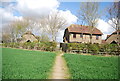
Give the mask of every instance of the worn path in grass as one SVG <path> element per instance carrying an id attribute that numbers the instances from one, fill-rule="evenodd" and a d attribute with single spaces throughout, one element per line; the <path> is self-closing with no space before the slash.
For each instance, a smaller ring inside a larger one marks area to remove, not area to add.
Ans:
<path id="1" fill-rule="evenodd" d="M 63 57 L 62 58 L 63 53 L 59 54 L 56 56 L 55 63 L 53 67 L 53 69 L 49 79 L 69 79 L 70 78 L 70 74 L 69 74 L 67 66 L 65 61 Z"/>

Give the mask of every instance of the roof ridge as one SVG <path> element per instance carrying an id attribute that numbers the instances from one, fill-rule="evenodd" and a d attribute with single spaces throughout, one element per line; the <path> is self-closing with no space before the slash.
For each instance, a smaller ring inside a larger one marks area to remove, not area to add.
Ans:
<path id="1" fill-rule="evenodd" d="M 67 27 L 69 32 L 84 33 L 90 33 L 90 27 L 85 25 L 73 24 L 72 24 L 68 27 Z M 94 27 L 93 31 L 94 29 L 93 34 L 103 34 L 100 30 L 95 27 Z"/>

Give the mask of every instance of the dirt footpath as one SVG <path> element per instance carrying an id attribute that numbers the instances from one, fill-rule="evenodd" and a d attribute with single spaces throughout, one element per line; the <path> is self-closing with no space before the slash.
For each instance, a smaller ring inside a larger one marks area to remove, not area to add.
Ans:
<path id="1" fill-rule="evenodd" d="M 54 66 L 53 67 L 52 74 L 51 74 L 49 79 L 69 79 L 70 75 L 68 71 L 68 69 L 66 65 L 66 63 L 63 57 L 61 56 L 64 54 L 58 54 L 56 57 Z"/>

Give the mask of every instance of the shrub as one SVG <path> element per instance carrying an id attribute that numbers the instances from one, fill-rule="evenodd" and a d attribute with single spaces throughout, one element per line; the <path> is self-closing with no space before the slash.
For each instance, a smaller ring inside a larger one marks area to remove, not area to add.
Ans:
<path id="1" fill-rule="evenodd" d="M 117 51 L 118 51 L 118 46 L 115 44 L 105 44 L 103 47 L 104 51 L 108 53 L 108 54 L 112 54 L 111 55 Z"/>
<path id="2" fill-rule="evenodd" d="M 48 51 L 55 51 L 57 44 L 56 42 L 44 42 L 45 50 Z"/>
<path id="3" fill-rule="evenodd" d="M 44 50 L 45 46 L 44 43 L 38 43 L 38 45 L 37 49 L 40 50 Z"/>
<path id="4" fill-rule="evenodd" d="M 2 46 L 7 47 L 15 48 L 19 48 L 19 43 L 15 43 L 14 42 L 10 43 L 3 43 Z"/>
<path id="5" fill-rule="evenodd" d="M 3 43 L 2 45 L 3 47 L 7 47 L 7 43 Z"/>
<path id="6" fill-rule="evenodd" d="M 92 52 L 92 54 L 98 54 L 98 53 L 100 49 L 98 44 L 88 44 L 87 47 L 88 50 Z"/>
<path id="7" fill-rule="evenodd" d="M 36 42 L 38 43 L 34 42 L 33 43 L 29 43 L 27 46 L 31 47 L 30 48 L 30 49 L 34 49 L 35 47 L 37 50 L 50 51 L 55 51 L 57 44 L 58 43 L 52 42 Z M 26 47 L 26 44 L 24 44 L 25 45 Z"/>
<path id="8" fill-rule="evenodd" d="M 38 42 L 31 42 L 29 45 L 29 49 L 34 49 L 36 47 L 37 43 Z"/>
<path id="9" fill-rule="evenodd" d="M 67 45 L 69 50 L 75 49 L 76 47 L 76 43 L 68 43 L 68 45 Z"/>
<path id="10" fill-rule="evenodd" d="M 80 43 L 68 43 L 67 48 L 68 46 L 68 51 L 77 50 L 80 52 L 81 51 L 85 50 L 86 48 L 86 44 Z"/>

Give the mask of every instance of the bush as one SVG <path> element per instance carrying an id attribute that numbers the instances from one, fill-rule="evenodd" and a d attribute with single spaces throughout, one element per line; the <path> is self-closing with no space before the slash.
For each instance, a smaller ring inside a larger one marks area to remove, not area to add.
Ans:
<path id="1" fill-rule="evenodd" d="M 79 48 L 77 46 L 79 45 L 76 43 L 68 43 L 68 49 L 71 50 L 75 50 Z"/>
<path id="2" fill-rule="evenodd" d="M 103 50 L 101 50 L 107 53 L 107 54 L 111 54 L 111 55 L 115 53 L 117 50 L 118 52 L 118 46 L 115 44 L 106 44 L 101 47 Z"/>
<path id="3" fill-rule="evenodd" d="M 36 42 L 24 42 L 26 43 L 21 43 L 21 47 L 25 49 L 35 49 L 33 48 L 37 45 L 35 44 L 39 44 Z"/>
<path id="4" fill-rule="evenodd" d="M 98 44 L 88 44 L 88 46 L 87 46 L 89 51 L 93 52 L 91 53 L 94 54 L 98 54 L 100 49 Z"/>
<path id="5" fill-rule="evenodd" d="M 76 50 L 81 51 L 85 50 L 86 48 L 86 44 L 80 43 L 68 43 L 67 48 L 68 46 L 68 51 Z"/>
<path id="6" fill-rule="evenodd" d="M 68 49 L 69 51 L 74 50 L 76 50 L 84 52 L 88 52 L 93 54 L 97 54 L 100 50 L 100 48 L 98 44 L 91 44 L 77 43 L 68 43 Z"/>
<path id="7" fill-rule="evenodd" d="M 3 43 L 2 45 L 3 47 L 7 47 L 7 43 Z"/>
<path id="8" fill-rule="evenodd" d="M 55 51 L 57 44 L 56 42 L 41 42 L 42 44 L 43 47 L 44 45 L 44 50 L 47 51 Z"/>
<path id="9" fill-rule="evenodd" d="M 2 46 L 5 47 L 18 48 L 19 48 L 19 43 L 13 43 L 15 42 L 11 43 L 3 43 Z"/>
<path id="10" fill-rule="evenodd" d="M 84 52 L 82 53 L 86 52 L 94 54 L 99 54 L 97 53 L 101 52 L 113 55 L 113 54 L 118 55 L 120 54 L 116 52 L 120 51 L 117 49 L 119 49 L 118 45 L 114 44 L 90 44 L 76 43 L 68 43 L 67 46 L 67 48 L 64 48 L 68 50 L 66 51 L 70 51 L 69 52 L 73 50 L 77 50 L 79 52 L 77 53 Z M 48 41 L 44 42 L 46 41 L 42 42 L 39 42 L 35 41 L 37 42 L 32 42 L 18 43 L 13 43 L 15 42 L 11 43 L 3 43 L 2 46 L 4 47 L 19 48 L 21 47 L 25 49 L 34 49 L 46 51 L 55 51 L 57 46 L 57 43 L 55 42 L 46 42 Z"/>
<path id="11" fill-rule="evenodd" d="M 29 44 L 29 49 L 35 49 L 35 48 L 38 43 L 36 42 L 32 42 L 30 43 Z"/>

